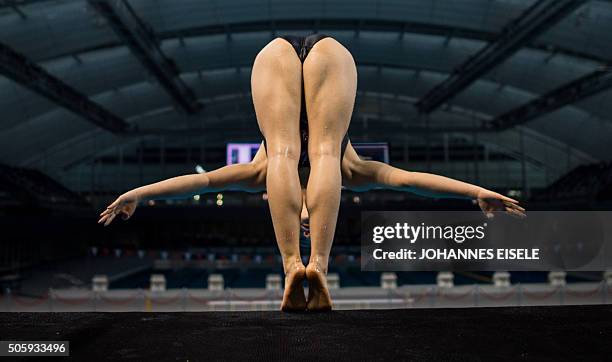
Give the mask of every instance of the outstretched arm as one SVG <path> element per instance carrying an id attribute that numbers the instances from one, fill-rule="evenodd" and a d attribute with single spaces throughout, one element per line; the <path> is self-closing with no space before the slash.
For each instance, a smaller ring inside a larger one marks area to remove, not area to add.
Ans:
<path id="1" fill-rule="evenodd" d="M 203 174 L 192 174 L 175 177 L 133 189 L 121 195 L 100 214 L 101 218 L 98 223 L 110 224 L 117 215 L 121 214 L 124 219 L 128 219 L 134 212 L 136 207 L 140 201 L 153 199 L 184 198 L 203 193 L 227 190 L 237 190 L 253 192 L 263 190 L 265 186 L 266 168 L 266 157 L 264 148 L 260 147 L 252 162 L 245 164 L 238 164 L 226 166 Z"/>
<path id="2" fill-rule="evenodd" d="M 488 217 L 492 217 L 492 211 L 506 211 L 517 216 L 524 216 L 524 208 L 518 205 L 518 201 L 476 185 L 471 184 L 446 177 L 428 173 L 406 171 L 380 162 L 361 160 L 351 145 L 348 144 L 342 164 L 343 180 L 347 188 L 356 191 L 364 191 L 377 188 L 383 188 L 401 191 L 405 191 L 431 197 L 441 197 L 468 198 L 477 200 L 480 207 Z"/>

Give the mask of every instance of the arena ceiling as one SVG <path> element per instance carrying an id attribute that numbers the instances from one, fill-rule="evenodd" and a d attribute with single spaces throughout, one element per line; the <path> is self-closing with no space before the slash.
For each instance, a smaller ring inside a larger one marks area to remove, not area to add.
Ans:
<path id="1" fill-rule="evenodd" d="M 69 0 L 0 0 L 0 42 L 40 67 L 130 126 L 128 132 L 111 132 L 83 116 L 62 107 L 9 77 L 0 77 L 0 161 L 13 165 L 61 170 L 122 146 L 128 151 L 138 140 L 163 137 L 169 145 L 222 144 L 230 140 L 255 140 L 259 138 L 249 91 L 251 63 L 259 50 L 277 34 L 322 32 L 334 36 L 352 52 L 359 69 L 359 92 L 350 137 L 374 141 L 419 142 L 449 134 L 477 139 L 501 151 L 537 162 L 553 164 L 568 157 L 568 152 L 584 162 L 610 159 L 609 142 L 612 137 L 612 82 L 606 77 L 606 86 L 566 105 L 500 129 L 487 129 L 492 119 L 597 71 L 608 77 L 612 59 L 612 1 L 580 1 L 564 15 L 540 24 L 540 31 L 488 71 L 479 72 L 476 79 L 429 113 L 419 112 L 415 104 L 452 75 L 462 74 L 459 67 L 488 44 L 492 44 L 514 20 L 538 2 L 522 0 L 406 1 L 327 0 L 323 1 L 275 1 L 129 0 L 133 17 L 158 40 L 160 52 L 174 63 L 180 78 L 173 85 L 164 84 L 164 77 L 148 69 L 109 20 L 93 2 Z M 195 103 L 202 105 L 201 109 L 190 109 Z"/>

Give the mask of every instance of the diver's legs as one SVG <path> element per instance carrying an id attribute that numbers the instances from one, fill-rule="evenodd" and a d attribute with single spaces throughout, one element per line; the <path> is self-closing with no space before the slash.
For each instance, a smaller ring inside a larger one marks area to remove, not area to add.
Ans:
<path id="1" fill-rule="evenodd" d="M 353 109 L 356 91 L 357 75 L 354 61 L 348 50 L 332 38 L 325 38 L 317 43 L 310 52 L 303 65 L 304 88 L 309 129 L 308 154 L 311 168 L 306 193 L 306 203 L 310 217 L 311 255 L 306 272 L 309 284 L 308 310 L 331 310 L 331 299 L 327 290 L 326 277 L 329 256 L 334 236 L 340 200 L 341 184 L 341 144 L 349 125 Z"/>
<path id="2" fill-rule="evenodd" d="M 275 39 L 262 49 L 256 58 L 253 66 L 251 82 L 253 100 L 259 126 L 266 140 L 267 162 L 267 172 L 266 183 L 270 210 L 277 242 L 282 255 L 285 274 L 285 290 L 281 310 L 305 310 L 305 299 L 303 285 L 305 270 L 301 260 L 299 248 L 300 214 L 302 203 L 302 197 L 297 168 L 300 152 L 299 121 L 301 97 L 302 65 L 293 48 L 289 43 L 281 39 Z"/>

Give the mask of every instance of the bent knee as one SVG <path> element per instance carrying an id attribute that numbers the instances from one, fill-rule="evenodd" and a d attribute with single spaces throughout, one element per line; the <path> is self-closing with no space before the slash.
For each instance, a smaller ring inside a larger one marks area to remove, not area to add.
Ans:
<path id="1" fill-rule="evenodd" d="M 274 142 L 267 142 L 267 156 L 268 160 L 281 159 L 286 159 L 298 162 L 300 155 L 300 146 L 298 142 L 294 143 Z"/>
<path id="2" fill-rule="evenodd" d="M 338 162 L 340 162 L 340 153 L 341 142 L 339 141 L 337 142 L 328 141 L 324 142 L 319 142 L 315 144 L 309 144 L 308 149 L 308 153 L 309 159 L 314 160 L 319 159 L 323 157 L 330 157 L 337 158 Z"/>

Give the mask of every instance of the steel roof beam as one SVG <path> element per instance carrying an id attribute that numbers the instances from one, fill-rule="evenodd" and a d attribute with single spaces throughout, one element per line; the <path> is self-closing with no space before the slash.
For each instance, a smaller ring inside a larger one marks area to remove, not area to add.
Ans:
<path id="1" fill-rule="evenodd" d="M 491 42 L 496 38 L 496 34 L 486 31 L 433 24 L 371 19 L 361 21 L 362 31 L 390 33 L 396 33 L 401 40 L 405 34 L 427 35 L 477 40 Z M 219 35 L 227 35 L 227 29 L 231 28 L 230 41 L 234 36 L 232 35 L 269 30 L 269 21 L 257 21 L 253 22 L 246 22 L 199 26 L 156 33 L 156 37 L 162 41 L 175 39 Z M 554 52 L 561 55 L 580 58 L 597 62 L 605 62 L 609 59 L 594 54 L 586 53 L 545 43 L 534 42 L 526 45 L 530 48 L 546 52 Z M 321 19 L 319 23 L 320 31 L 344 31 L 348 29 L 354 29 L 360 23 L 350 19 Z M 289 31 L 302 31 L 306 29 L 312 29 L 315 25 L 315 20 L 299 19 L 297 20 L 274 20 L 277 28 Z M 83 53 L 116 47 L 124 44 L 115 42 L 109 42 L 79 49 L 76 53 Z M 53 59 L 71 55 L 76 52 L 72 51 L 68 53 L 61 53 L 45 59 Z"/>
<path id="2" fill-rule="evenodd" d="M 175 63 L 165 55 L 159 46 L 159 42 L 148 25 L 139 18 L 127 1 L 123 0 L 89 0 L 90 4 L 103 16 L 116 34 L 130 49 L 143 65 L 159 82 L 179 108 L 189 114 L 195 114 L 201 107 L 193 91 L 182 81 Z"/>
<path id="3" fill-rule="evenodd" d="M 604 67 L 563 85 L 523 105 L 508 111 L 492 120 L 487 126 L 495 130 L 504 130 L 527 122 L 533 119 L 554 111 L 564 106 L 575 103 L 588 97 L 606 90 L 612 88 L 612 69 Z"/>
<path id="4" fill-rule="evenodd" d="M 519 49 L 529 43 L 536 37 L 550 28 L 586 1 L 582 0 L 539 0 L 528 8 L 518 17 L 505 26 L 495 40 L 485 46 L 462 64 L 455 68 L 451 75 L 424 95 L 416 104 L 417 109 L 423 113 L 430 113 L 465 89 L 477 79 L 487 73 L 507 59 Z"/>
<path id="5" fill-rule="evenodd" d="M 114 133 L 123 133 L 129 128 L 129 124 L 125 121 L 91 100 L 88 97 L 52 75 L 38 65 L 8 46 L 0 42 L 0 73 L 36 93 L 69 110 L 81 116 L 100 127 Z"/>

